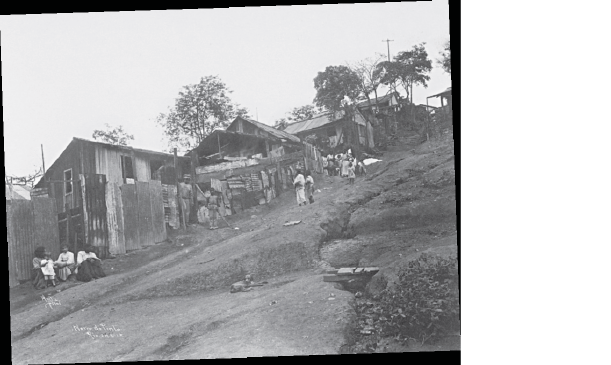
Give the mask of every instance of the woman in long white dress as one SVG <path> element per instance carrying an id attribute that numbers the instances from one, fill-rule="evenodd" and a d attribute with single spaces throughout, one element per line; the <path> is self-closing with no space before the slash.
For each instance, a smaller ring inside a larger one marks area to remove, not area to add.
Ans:
<path id="1" fill-rule="evenodd" d="M 299 206 L 304 205 L 308 204 L 307 203 L 305 196 L 305 178 L 304 178 L 300 169 L 297 169 L 297 174 L 294 180 L 293 185 L 295 186 L 296 194 L 296 198 Z"/>

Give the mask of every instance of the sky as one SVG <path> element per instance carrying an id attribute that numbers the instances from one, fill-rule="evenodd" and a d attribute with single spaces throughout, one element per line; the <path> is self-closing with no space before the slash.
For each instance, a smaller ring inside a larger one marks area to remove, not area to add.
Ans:
<path id="1" fill-rule="evenodd" d="M 46 167 L 50 166 L 74 137 L 91 139 L 94 129 L 104 129 L 105 125 L 120 126 L 135 136 L 134 147 L 160 151 L 168 148 L 161 129 L 155 122 L 157 116 L 172 106 L 183 86 L 197 83 L 202 76 L 217 75 L 232 90 L 231 99 L 248 109 L 253 118 L 270 125 L 294 108 L 312 103 L 315 95 L 313 79 L 328 66 L 356 62 L 380 54 L 387 55 L 387 45 L 383 40 L 390 39 L 390 56 L 424 41 L 431 60 L 437 59 L 449 37 L 449 12 L 447 2 L 436 0 L 431 2 L 408 3 L 326 5 L 132 12 L 0 16 L 5 163 L 6 173 L 13 176 L 22 176 L 33 172 L 42 165 L 41 148 L 43 144 Z M 428 88 L 414 87 L 414 103 L 426 103 L 426 97 L 451 87 L 451 78 L 434 63 Z M 438 99 L 431 99 L 431 104 L 438 105 Z"/>

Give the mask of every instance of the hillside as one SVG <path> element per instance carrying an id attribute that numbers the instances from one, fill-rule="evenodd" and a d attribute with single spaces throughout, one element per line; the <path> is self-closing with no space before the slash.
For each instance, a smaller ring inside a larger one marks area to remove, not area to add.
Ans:
<path id="1" fill-rule="evenodd" d="M 377 293 L 396 279 L 398 267 L 424 252 L 437 253 L 445 257 L 457 255 L 456 197 L 453 136 L 449 132 L 439 141 L 414 145 L 419 139 L 404 139 L 381 157 L 382 161 L 370 166 L 366 177 L 358 177 L 354 186 L 347 185 L 347 178 L 315 176 L 318 192 L 314 204 L 299 208 L 289 191 L 268 204 L 228 219 L 233 228 L 210 231 L 202 227 L 194 227 L 173 237 L 171 241 L 104 262 L 107 277 L 90 283 L 70 283 L 47 291 L 62 304 L 49 308 L 40 299 L 40 294 L 24 287 L 11 292 L 11 333 L 13 360 L 15 364 L 36 363 L 123 361 L 312 354 L 335 354 L 347 348 L 346 328 L 354 317 L 354 294 L 322 279 L 323 270 L 348 266 L 378 266 L 381 270 L 367 285 L 366 294 Z M 266 280 L 269 284 L 246 293 L 229 294 L 229 285 L 243 278 L 245 273 L 252 273 L 257 281 Z M 435 345 L 411 346 L 408 350 L 457 349 L 460 343 L 451 341 Z M 109 331 L 96 331 L 103 323 L 105 327 L 115 326 L 120 337 L 91 337 Z M 299 219 L 301 224 L 285 227 L 282 223 Z"/>

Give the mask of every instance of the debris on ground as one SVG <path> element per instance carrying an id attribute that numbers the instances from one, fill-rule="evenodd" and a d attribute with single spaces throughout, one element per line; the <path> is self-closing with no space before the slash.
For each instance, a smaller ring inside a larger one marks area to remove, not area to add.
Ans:
<path id="1" fill-rule="evenodd" d="M 300 221 L 292 221 L 285 223 L 284 226 L 291 226 L 296 225 L 302 222 Z"/>
<path id="2" fill-rule="evenodd" d="M 377 162 L 381 162 L 382 160 L 377 159 L 373 158 L 368 158 L 364 160 L 363 159 L 363 164 L 366 166 Z"/>

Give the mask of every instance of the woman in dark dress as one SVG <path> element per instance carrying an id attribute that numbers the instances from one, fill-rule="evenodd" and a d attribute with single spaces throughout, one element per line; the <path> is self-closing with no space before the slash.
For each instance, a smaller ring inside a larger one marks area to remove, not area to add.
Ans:
<path id="1" fill-rule="evenodd" d="M 93 248 L 90 244 L 84 247 L 84 251 L 80 251 L 77 258 L 76 279 L 79 281 L 88 282 L 94 279 L 102 278 L 106 276 L 101 266 L 101 261 L 96 255 L 93 251 Z"/>
<path id="2" fill-rule="evenodd" d="M 43 273 L 41 267 L 41 262 L 45 257 L 46 249 L 42 246 L 35 249 L 34 257 L 33 262 L 32 277 L 32 281 L 34 288 L 39 290 L 47 288 L 47 284 Z"/>

